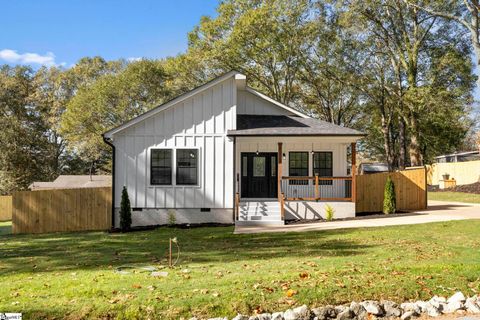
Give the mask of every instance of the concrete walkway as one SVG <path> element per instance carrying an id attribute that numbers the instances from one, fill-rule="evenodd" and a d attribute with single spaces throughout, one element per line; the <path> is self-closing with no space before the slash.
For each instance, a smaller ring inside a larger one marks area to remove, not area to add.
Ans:
<path id="1" fill-rule="evenodd" d="M 455 202 L 429 201 L 427 209 L 407 214 L 391 215 L 376 215 L 368 217 L 360 217 L 355 219 L 349 220 L 326 222 L 299 223 L 281 226 L 236 226 L 234 233 L 237 234 L 260 233 L 275 232 L 291 232 L 314 231 L 349 228 L 379 227 L 384 226 L 405 225 L 458 220 L 473 219 L 480 219 L 480 204 L 461 203 Z"/>

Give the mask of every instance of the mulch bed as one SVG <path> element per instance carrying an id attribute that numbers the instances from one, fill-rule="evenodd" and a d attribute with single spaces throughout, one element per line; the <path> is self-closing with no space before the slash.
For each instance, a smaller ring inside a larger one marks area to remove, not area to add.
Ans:
<path id="1" fill-rule="evenodd" d="M 435 192 L 461 192 L 475 194 L 480 194 L 480 182 L 476 182 L 476 183 L 466 185 L 462 185 L 450 188 L 443 189 L 439 189 L 439 187 L 437 186 L 429 186 L 428 191 Z"/>

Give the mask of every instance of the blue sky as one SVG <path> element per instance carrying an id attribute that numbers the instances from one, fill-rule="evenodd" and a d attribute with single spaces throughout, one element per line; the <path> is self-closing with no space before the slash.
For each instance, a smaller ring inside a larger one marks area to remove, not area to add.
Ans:
<path id="1" fill-rule="evenodd" d="M 99 55 L 108 60 L 123 58 L 159 58 L 178 54 L 187 48 L 187 34 L 200 20 L 203 15 L 214 16 L 219 0 L 160 0 L 156 1 L 150 0 L 61 0 L 6 0 L 1 2 L 2 19 L 0 21 L 0 64 L 5 63 L 15 64 L 20 63 L 30 64 L 34 67 L 44 64 L 49 65 L 56 64 L 70 66 L 82 57 Z"/>

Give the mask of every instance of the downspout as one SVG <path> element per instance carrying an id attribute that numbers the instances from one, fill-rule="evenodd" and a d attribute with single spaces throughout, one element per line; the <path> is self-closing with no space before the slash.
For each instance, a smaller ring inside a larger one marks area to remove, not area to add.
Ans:
<path id="1" fill-rule="evenodd" d="M 236 211 L 237 209 L 235 204 L 236 198 L 236 192 L 237 192 L 236 188 L 238 181 L 237 183 L 236 166 L 236 138 L 234 135 L 233 140 L 233 219 L 234 225 L 236 222 L 236 217 L 237 213 Z"/>
<path id="2" fill-rule="evenodd" d="M 102 134 L 103 141 L 107 144 L 112 148 L 112 202 L 111 215 L 112 229 L 116 228 L 115 227 L 115 154 L 116 154 L 115 150 L 115 146 L 111 143 L 111 139 L 106 137 Z"/>

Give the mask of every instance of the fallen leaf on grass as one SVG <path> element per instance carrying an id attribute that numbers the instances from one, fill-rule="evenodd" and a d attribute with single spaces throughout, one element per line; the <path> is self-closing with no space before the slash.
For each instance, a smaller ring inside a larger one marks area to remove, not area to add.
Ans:
<path id="1" fill-rule="evenodd" d="M 292 289 L 288 289 L 286 292 L 286 296 L 289 297 L 291 297 L 297 294 L 299 292 L 297 291 Z"/>
<path id="2" fill-rule="evenodd" d="M 254 307 L 256 308 L 253 310 L 255 314 L 259 314 L 263 313 L 263 311 L 261 307 L 260 306 L 256 306 L 258 307 Z"/>
<path id="3" fill-rule="evenodd" d="M 133 284 L 132 287 L 136 289 L 140 289 L 143 287 L 141 285 L 137 284 Z"/>
<path id="4" fill-rule="evenodd" d="M 307 279 L 311 276 L 306 272 L 301 272 L 299 275 L 300 278 L 303 279 Z"/>

